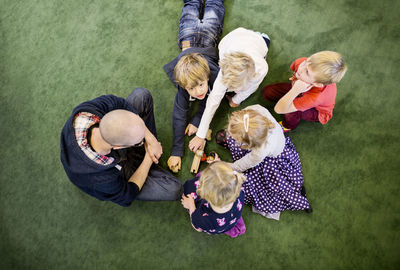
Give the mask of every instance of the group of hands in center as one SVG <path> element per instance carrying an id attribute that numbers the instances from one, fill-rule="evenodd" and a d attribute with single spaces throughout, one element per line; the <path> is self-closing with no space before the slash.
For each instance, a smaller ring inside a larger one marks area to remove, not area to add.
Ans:
<path id="1" fill-rule="evenodd" d="M 192 194 L 187 194 L 189 195 L 182 194 L 181 200 L 181 204 L 182 204 L 184 208 L 188 210 L 190 215 L 196 210 L 195 202 L 194 201 L 195 199 Z M 210 164 L 218 161 L 222 161 L 221 160 L 216 152 L 214 160 L 207 160 L 207 164 L 208 162 Z M 197 230 L 196 227 L 195 229 Z"/>
<path id="2" fill-rule="evenodd" d="M 181 157 L 179 156 L 170 156 L 167 163 L 170 170 L 176 173 L 180 170 L 181 170 Z M 203 147 L 205 143 L 205 139 L 203 139 L 197 136 L 195 136 L 189 143 L 189 149 L 194 153 L 199 149 Z M 185 130 L 185 135 L 191 136 L 197 132 L 198 128 L 191 124 L 188 124 Z"/>
<path id="3" fill-rule="evenodd" d="M 296 78 L 294 73 L 293 76 L 288 80 L 292 81 L 292 88 L 295 88 L 299 93 L 303 93 L 309 91 L 314 85 L 301 80 Z M 167 163 L 169 168 L 172 172 L 177 173 L 181 168 L 181 156 L 170 156 Z M 189 149 L 194 153 L 205 145 L 206 139 L 195 136 L 189 143 Z M 198 128 L 191 124 L 188 124 L 185 130 L 185 135 L 191 136 L 197 132 Z M 237 104 L 232 101 L 232 96 L 226 94 L 225 98 L 226 97 L 229 103 L 230 107 L 234 108 L 239 106 L 241 104 Z"/>
<path id="4" fill-rule="evenodd" d="M 179 156 L 170 156 L 167 163 L 169 168 L 172 172 L 177 173 L 180 169 L 181 171 L 181 157 Z M 189 149 L 194 153 L 205 145 L 206 140 L 197 136 L 195 136 L 189 143 Z M 191 136 L 197 132 L 198 128 L 192 124 L 188 124 L 185 130 L 185 135 Z M 229 106 L 233 108 L 237 107 L 241 104 L 237 104 L 232 101 L 232 96 L 228 95 L 224 96 L 226 97 L 229 103 Z"/>

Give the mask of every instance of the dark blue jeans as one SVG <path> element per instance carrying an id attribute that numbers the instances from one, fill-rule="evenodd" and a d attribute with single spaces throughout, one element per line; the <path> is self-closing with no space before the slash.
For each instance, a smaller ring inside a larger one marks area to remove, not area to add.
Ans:
<path id="1" fill-rule="evenodd" d="M 157 164 L 153 164 L 150 169 L 146 180 L 139 194 L 136 198 L 137 200 L 156 201 L 170 201 L 179 199 L 183 189 L 181 181 L 162 168 Z M 125 99 L 138 111 L 139 115 L 145 123 L 147 128 L 156 136 L 156 128 L 153 109 L 153 100 L 149 91 L 144 88 L 137 88 L 132 91 L 132 93 Z M 129 179 L 140 165 L 145 155 L 145 150 L 143 146 L 139 147 L 132 147 L 118 152 L 127 158 L 126 159 L 121 166 L 126 180 Z"/>
<path id="2" fill-rule="evenodd" d="M 184 0 L 184 5 L 179 23 L 178 44 L 181 49 L 182 47 L 182 41 L 190 41 L 190 47 L 217 47 L 222 32 L 225 12 L 224 4 L 224 0 L 206 0 L 204 7 L 204 0 Z"/>

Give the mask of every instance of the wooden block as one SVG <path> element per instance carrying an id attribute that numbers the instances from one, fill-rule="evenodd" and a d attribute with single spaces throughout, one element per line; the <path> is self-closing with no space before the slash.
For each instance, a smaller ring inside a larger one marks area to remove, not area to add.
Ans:
<path id="1" fill-rule="evenodd" d="M 206 135 L 206 140 L 211 141 L 212 130 L 210 129 L 209 129 Z"/>
<path id="2" fill-rule="evenodd" d="M 204 152 L 204 145 L 203 147 L 196 151 L 196 154 L 195 152 L 192 164 L 190 171 L 192 173 L 197 173 L 199 168 L 200 162 Z"/>
<path id="3" fill-rule="evenodd" d="M 192 164 L 190 171 L 192 173 L 197 173 L 198 171 L 202 156 L 203 156 L 204 153 L 205 143 L 199 150 L 198 149 L 194 155 L 194 156 Z M 211 139 L 212 130 L 210 129 L 209 129 L 206 136 L 206 140 L 210 141 Z"/>

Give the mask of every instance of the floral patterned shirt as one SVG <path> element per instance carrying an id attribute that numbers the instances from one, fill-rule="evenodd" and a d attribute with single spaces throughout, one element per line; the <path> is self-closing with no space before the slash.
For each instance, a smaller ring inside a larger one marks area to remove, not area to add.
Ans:
<path id="1" fill-rule="evenodd" d="M 239 196 L 234 203 L 231 209 L 224 213 L 216 213 L 211 207 L 207 201 L 196 194 L 197 187 L 199 183 L 199 178 L 198 177 L 187 181 L 184 185 L 184 194 L 186 195 L 191 194 L 195 199 L 196 210 L 192 213 L 191 217 L 193 226 L 197 229 L 209 234 L 219 234 L 228 231 L 234 227 L 241 216 L 244 200 L 244 193 L 242 189 Z"/>

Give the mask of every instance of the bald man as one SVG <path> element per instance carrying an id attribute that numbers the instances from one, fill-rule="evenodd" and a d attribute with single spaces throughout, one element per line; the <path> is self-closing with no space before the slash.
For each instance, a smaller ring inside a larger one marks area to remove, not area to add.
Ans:
<path id="1" fill-rule="evenodd" d="M 181 182 L 158 165 L 158 160 L 162 153 L 162 146 L 157 139 L 153 108 L 153 102 L 150 92 L 143 88 L 137 88 L 125 99 L 110 95 L 105 95 L 81 104 L 75 108 L 64 126 L 61 136 L 61 161 L 70 180 L 83 191 L 100 200 L 111 201 L 123 206 L 129 206 L 134 199 L 158 201 L 165 200 L 176 200 L 182 192 L 182 186 Z"/>

